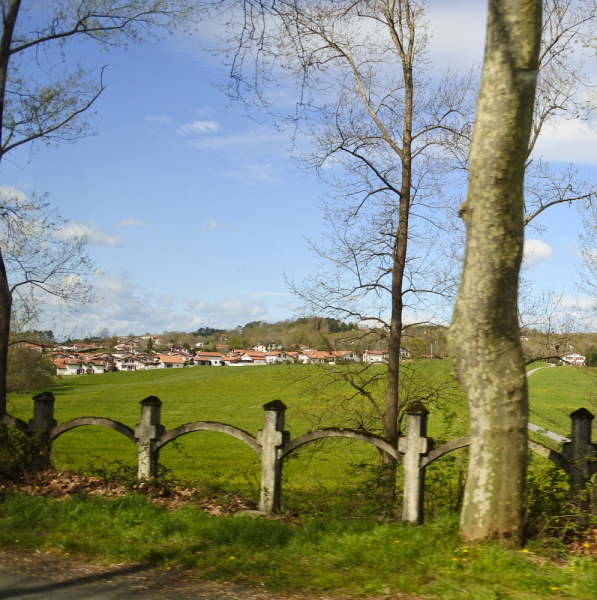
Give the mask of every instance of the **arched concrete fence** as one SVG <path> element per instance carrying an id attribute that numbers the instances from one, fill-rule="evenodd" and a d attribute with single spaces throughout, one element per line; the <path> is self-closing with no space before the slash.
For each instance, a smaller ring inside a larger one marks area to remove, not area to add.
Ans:
<path id="1" fill-rule="evenodd" d="M 379 449 L 386 452 L 401 462 L 402 456 L 398 451 L 383 438 L 364 433 L 361 431 L 344 428 L 325 428 L 325 429 L 308 432 L 286 443 L 280 450 L 280 457 L 283 458 L 293 451 L 306 444 L 319 440 L 333 437 L 338 438 L 346 438 L 365 442 L 373 445 Z"/>
<path id="2" fill-rule="evenodd" d="M 427 436 L 428 411 L 422 407 L 407 413 L 405 435 L 401 437 L 397 448 L 381 437 L 346 428 L 328 428 L 306 433 L 293 439 L 284 429 L 286 406 L 278 399 L 264 405 L 264 426 L 255 436 L 234 426 L 217 422 L 201 421 L 181 425 L 167 432 L 161 422 L 161 400 L 154 395 L 142 400 L 140 421 L 134 430 L 118 421 L 102 417 L 80 417 L 58 425 L 54 418 L 54 397 L 50 392 L 34 396 L 33 418 L 27 423 L 7 414 L 0 414 L 0 421 L 21 431 L 29 437 L 38 450 L 35 454 L 35 468 L 49 467 L 52 442 L 74 428 L 91 425 L 109 428 L 121 434 L 138 447 L 138 476 L 141 480 L 157 475 L 160 449 L 180 436 L 195 432 L 213 431 L 234 437 L 251 447 L 261 457 L 261 485 L 260 510 L 266 515 L 280 510 L 283 460 L 286 456 L 304 445 L 328 438 L 345 438 L 370 444 L 396 458 L 404 466 L 403 521 L 416 524 L 422 523 L 425 471 L 434 461 L 450 452 L 470 445 L 470 437 L 463 437 L 449 441 L 434 448 L 432 439 Z M 534 441 L 528 441 L 529 449 L 549 460 L 567 473 L 571 483 L 571 497 L 578 497 L 583 491 L 589 478 L 597 472 L 597 446 L 591 442 L 591 428 L 593 415 L 583 408 L 571 413 L 571 437 L 564 441 L 561 454 Z"/>
<path id="3" fill-rule="evenodd" d="M 170 442 L 184 435 L 195 432 L 204 431 L 209 431 L 223 433 L 235 438 L 245 443 L 259 454 L 261 453 L 261 446 L 257 443 L 256 439 L 247 432 L 232 426 L 223 424 L 218 422 L 199 421 L 191 423 L 185 424 L 178 427 L 163 434 L 156 442 L 156 450 L 160 449 Z"/>
<path id="4" fill-rule="evenodd" d="M 52 443 L 54 441 L 60 436 L 68 431 L 82 426 L 93 425 L 111 429 L 121 434 L 130 440 L 131 442 L 136 443 L 134 431 L 129 427 L 117 421 L 111 419 L 100 417 L 80 417 L 63 423 L 53 428 L 50 432 L 49 436 Z"/>

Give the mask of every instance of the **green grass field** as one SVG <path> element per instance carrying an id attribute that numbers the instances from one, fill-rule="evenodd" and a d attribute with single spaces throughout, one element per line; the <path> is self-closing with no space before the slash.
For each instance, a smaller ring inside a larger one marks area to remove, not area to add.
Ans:
<path id="1" fill-rule="evenodd" d="M 133 427 L 139 421 L 140 401 L 147 396 L 156 395 L 163 401 L 162 420 L 167 429 L 196 420 L 220 421 L 241 428 L 255 435 L 262 424 L 263 415 L 262 404 L 278 398 L 288 405 L 287 427 L 294 437 L 312 428 L 304 414 L 320 411 L 319 403 L 306 392 L 305 374 L 316 375 L 319 371 L 313 367 L 280 365 L 276 366 L 232 368 L 193 368 L 111 373 L 99 376 L 73 376 L 55 380 L 50 390 L 56 396 L 55 417 L 59 423 L 80 416 L 100 416 L 115 419 Z M 219 475 L 254 490 L 258 487 L 259 465 L 256 454 L 241 442 L 222 434 L 203 432 L 184 436 L 161 452 L 160 463 L 185 480 Z M 542 369 L 529 377 L 531 422 L 568 436 L 570 427 L 569 413 L 583 405 L 596 413 L 593 388 L 597 388 L 597 374 L 593 369 L 559 367 Z M 375 460 L 376 450 L 366 444 L 336 440 L 326 443 L 327 452 L 305 453 L 297 460 L 289 460 L 285 469 L 286 485 L 309 490 L 340 486 L 353 477 L 353 465 Z M 54 443 L 53 458 L 57 467 L 80 469 L 116 460 L 136 464 L 136 448 L 127 440 L 113 431 L 95 427 L 82 427 L 66 433 Z M 465 403 L 461 392 L 452 390 L 449 399 L 440 406 L 432 406 L 429 418 L 429 435 L 441 441 L 465 434 L 467 429 Z M 9 396 L 9 412 L 26 421 L 31 417 L 32 393 Z M 421 362 L 417 376 L 425 380 L 448 376 L 448 361 Z"/>
<path id="2" fill-rule="evenodd" d="M 531 541 L 523 551 L 510 549 L 492 541 L 468 547 L 458 537 L 457 506 L 445 507 L 456 495 L 452 486 L 458 461 L 464 464 L 465 450 L 450 454 L 428 468 L 426 494 L 427 525 L 409 528 L 397 521 L 379 521 L 376 513 L 356 510 L 355 494 L 368 495 L 372 490 L 358 483 L 353 464 L 376 457 L 373 447 L 341 441 L 332 445 L 331 451 L 302 456 L 285 464 L 284 503 L 288 502 L 289 487 L 311 497 L 308 511 L 295 502 L 301 516 L 290 523 L 242 517 L 211 517 L 192 504 L 173 511 L 156 506 L 138 493 L 116 498 L 76 495 L 63 501 L 26 494 L 7 494 L 0 506 L 0 545 L 32 552 L 36 549 L 121 562 L 144 562 L 163 567 L 192 569 L 198 577 L 295 592 L 363 597 L 406 593 L 444 600 L 542 600 L 546 598 L 593 599 L 597 593 L 597 564 L 588 552 L 571 555 L 557 539 Z M 56 397 L 55 416 L 59 422 L 85 415 L 112 417 L 133 427 L 139 420 L 139 400 L 154 394 L 163 400 L 162 422 L 169 428 L 195 420 L 215 420 L 229 423 L 255 434 L 262 424 L 262 404 L 277 398 L 288 404 L 287 424 L 294 437 L 311 428 L 305 414 L 321 410 L 318 401 L 307 394 L 303 375 L 319 373 L 313 367 L 281 366 L 268 367 L 201 368 L 57 378 L 51 390 Z M 258 464 L 252 450 L 230 437 L 208 433 L 197 433 L 184 437 L 179 447 L 166 448 L 160 460 L 182 478 L 212 478 L 222 472 L 230 485 L 243 483 L 254 495 L 258 489 Z M 583 405 L 591 410 L 597 374 L 588 368 L 544 368 L 529 377 L 532 422 L 563 434 L 569 434 L 569 413 Z M 135 448 L 125 439 L 103 428 L 89 427 L 72 430 L 57 441 L 52 451 L 57 466 L 83 468 L 119 458 L 135 463 Z M 448 399 L 430 409 L 429 434 L 440 440 L 460 436 L 467 430 L 463 394 L 451 388 Z M 428 381 L 445 378 L 449 369 L 447 361 L 423 362 L 416 376 Z M 26 421 L 31 415 L 31 394 L 10 397 L 10 412 Z M 321 498 L 344 486 L 352 495 L 352 504 L 336 500 L 326 506 Z M 544 499 L 555 494 L 551 478 L 542 483 Z M 529 514 L 540 513 L 546 508 L 539 502 Z M 531 471 L 536 479 L 538 460 L 533 459 Z M 568 497 L 565 488 L 558 497 Z"/>
<path id="3" fill-rule="evenodd" d="M 262 405 L 274 399 L 280 399 L 288 406 L 286 427 L 294 437 L 314 428 L 305 415 L 319 413 L 321 400 L 306 390 L 308 376 L 322 373 L 315 367 L 281 365 L 237 368 L 193 368 L 111 373 L 102 375 L 55 378 L 50 390 L 56 397 L 55 417 L 59 423 L 81 416 L 98 416 L 112 418 L 133 428 L 139 420 L 140 401 L 151 394 L 162 399 L 162 422 L 167 429 L 198 420 L 218 421 L 236 426 L 255 435 L 262 425 L 263 415 Z M 259 462 L 255 452 L 241 442 L 222 434 L 202 432 L 185 436 L 161 450 L 160 463 L 172 471 L 175 476 L 185 479 L 223 479 L 256 493 L 259 485 Z M 324 443 L 326 452 L 310 452 L 311 446 L 284 466 L 285 488 L 311 492 L 316 490 L 322 499 L 330 489 L 354 487 L 354 465 L 376 462 L 377 452 L 373 446 L 341 440 L 330 440 Z M 96 466 L 116 460 L 136 465 L 136 448 L 126 439 L 113 431 L 97 427 L 81 427 L 66 433 L 53 444 L 53 462 L 60 468 L 84 470 L 91 464 Z M 467 419 L 462 415 L 463 397 L 452 390 L 449 401 L 431 410 L 429 435 L 440 438 L 460 436 Z M 415 376 L 427 381 L 449 377 L 447 361 L 423 362 L 412 370 Z M 31 417 L 33 393 L 9 396 L 9 413 L 26 421 Z M 341 417 L 327 417 L 326 425 L 345 425 Z M 337 387 L 324 390 L 323 394 L 339 391 Z"/>
<path id="4" fill-rule="evenodd" d="M 570 435 L 570 413 L 579 408 L 584 407 L 597 415 L 597 369 L 580 367 L 554 367 L 542 369 L 532 374 L 529 379 L 530 421 L 542 427 L 566 436 Z"/>
<path id="5" fill-rule="evenodd" d="M 85 560 L 102 559 L 120 563 L 144 563 L 158 567 L 190 569 L 197 578 L 238 583 L 260 590 L 285 591 L 289 597 L 394 598 L 426 598 L 440 600 L 593 600 L 597 595 L 597 563 L 587 554 L 569 555 L 561 545 L 549 546 L 535 540 L 522 549 L 512 549 L 493 541 L 468 545 L 459 538 L 457 517 L 444 517 L 420 527 L 408 527 L 399 522 L 384 522 L 377 519 L 303 519 L 290 523 L 282 521 L 230 516 L 215 518 L 190 505 L 171 512 L 155 505 L 142 496 L 130 495 L 121 498 L 77 497 L 58 502 L 51 498 L 21 494 L 8 497 L 0 506 L 0 546 L 32 553 L 37 549 L 59 555 L 79 556 Z"/>

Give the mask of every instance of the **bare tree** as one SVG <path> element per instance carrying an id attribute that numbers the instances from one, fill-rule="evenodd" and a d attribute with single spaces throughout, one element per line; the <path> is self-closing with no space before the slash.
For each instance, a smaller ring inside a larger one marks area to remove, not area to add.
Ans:
<path id="1" fill-rule="evenodd" d="M 28 198 L 21 192 L 10 190 L 1 195 L 0 220 L 0 244 L 2 248 L 4 279 L 8 301 L 4 306 L 11 326 L 3 332 L 7 338 L 4 347 L 0 344 L 0 361 L 8 355 L 9 345 L 25 341 L 24 332 L 32 327 L 37 321 L 45 303 L 52 302 L 67 307 L 74 307 L 92 299 L 91 287 L 86 278 L 94 267 L 87 254 L 85 237 L 63 235 L 65 223 L 49 206 L 45 200 L 36 197 Z M 5 381 L 0 377 L 0 414 L 5 411 Z"/>
<path id="2" fill-rule="evenodd" d="M 170 28 L 182 23 L 192 2 L 156 0 L 57 0 L 47 5 L 19 0 L 1 0 L 2 32 L 0 38 L 0 164 L 6 154 L 26 144 L 72 142 L 91 133 L 86 114 L 104 89 L 100 73 L 95 82 L 90 72 L 78 68 L 62 74 L 62 49 L 69 40 L 88 38 L 106 48 L 140 40 L 157 27 Z M 48 238 L 51 256 L 44 253 L 34 220 L 27 231 L 26 220 L 43 215 L 41 229 L 47 233 L 52 231 L 43 203 L 18 204 L 17 198 L 10 197 L 0 207 L 0 217 L 7 236 L 15 244 L 11 249 L 3 245 L 0 255 L 0 415 L 5 411 L 6 365 L 13 293 L 36 287 L 70 302 L 80 298 L 81 288 L 77 279 L 86 263 L 82 251 L 84 239 L 72 238 L 63 245 L 63 260 L 58 259 L 53 237 Z M 32 244 L 42 253 L 32 254 Z M 15 271 L 25 276 L 12 279 Z M 31 261 L 35 255 L 40 262 Z"/>
<path id="3" fill-rule="evenodd" d="M 437 246 L 442 229 L 440 188 L 454 166 L 452 153 L 467 145 L 459 139 L 470 135 L 472 75 L 460 78 L 449 72 L 434 86 L 426 75 L 429 66 L 426 52 L 428 41 L 426 4 L 420 0 L 284 1 L 272 3 L 243 4 L 242 21 L 234 30 L 234 18 L 230 22 L 238 51 L 233 60 L 233 92 L 246 98 L 247 88 L 256 92 L 258 101 L 273 109 L 265 93 L 269 83 L 282 75 L 293 79 L 301 92 L 296 111 L 286 117 L 311 143 L 309 152 L 297 153 L 303 167 L 326 181 L 329 193 L 323 209 L 330 231 L 326 247 L 313 246 L 316 253 L 332 263 L 332 268 L 305 285 L 293 288 L 304 299 L 310 313 L 374 322 L 385 331 L 388 355 L 384 406 L 377 412 L 385 438 L 396 447 L 399 433 L 399 405 L 400 350 L 405 304 L 418 302 L 429 294 L 441 294 L 447 285 L 433 264 L 442 260 Z M 257 65 L 252 81 L 245 78 L 242 66 L 248 54 Z M 395 459 L 385 455 L 384 460 L 395 470 Z"/>
<path id="4" fill-rule="evenodd" d="M 466 200 L 461 209 L 467 232 L 464 268 L 449 335 L 450 352 L 454 372 L 462 385 L 469 403 L 471 438 L 469 469 L 461 518 L 461 532 L 467 539 L 481 539 L 492 536 L 517 539 L 521 536 L 526 470 L 528 406 L 527 388 L 520 338 L 517 304 L 518 279 L 523 249 L 524 212 L 523 179 L 531 133 L 541 36 L 541 0 L 489 0 L 485 55 L 474 132 L 469 161 L 469 184 Z"/>

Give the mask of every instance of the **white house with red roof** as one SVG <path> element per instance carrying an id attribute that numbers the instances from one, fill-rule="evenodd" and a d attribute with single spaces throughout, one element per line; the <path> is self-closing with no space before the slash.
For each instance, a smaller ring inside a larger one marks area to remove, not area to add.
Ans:
<path id="1" fill-rule="evenodd" d="M 192 359 L 194 366 L 219 366 L 223 365 L 223 357 L 220 353 L 216 352 L 197 352 Z"/>
<path id="2" fill-rule="evenodd" d="M 275 350 L 270 352 L 265 356 L 267 364 L 282 363 L 286 361 L 292 361 L 295 359 L 285 351 Z"/>
<path id="3" fill-rule="evenodd" d="M 585 366 L 585 356 L 577 353 L 570 353 L 561 357 L 561 361 L 563 365 L 568 366 Z"/>
<path id="4" fill-rule="evenodd" d="M 349 361 L 358 362 L 362 359 L 353 351 L 338 350 L 332 352 L 332 353 L 336 360 L 341 361 Z"/>
<path id="5" fill-rule="evenodd" d="M 185 366 L 185 360 L 182 356 L 174 355 L 165 355 L 161 354 L 156 356 L 159 359 L 158 368 L 181 368 Z"/>
<path id="6" fill-rule="evenodd" d="M 387 360 L 388 355 L 387 350 L 382 351 L 368 350 L 363 351 L 362 359 L 363 361 L 370 364 L 377 363 L 381 363 Z"/>

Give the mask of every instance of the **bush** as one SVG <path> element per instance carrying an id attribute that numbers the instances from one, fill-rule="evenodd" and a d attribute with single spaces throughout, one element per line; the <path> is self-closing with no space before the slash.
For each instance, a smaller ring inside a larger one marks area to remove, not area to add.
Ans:
<path id="1" fill-rule="evenodd" d="M 39 389 L 51 383 L 51 376 L 54 372 L 50 357 L 44 354 L 24 348 L 14 347 L 9 351 L 8 361 L 7 384 L 7 391 L 19 393 Z"/>
<path id="2" fill-rule="evenodd" d="M 32 467 L 34 452 L 33 446 L 27 437 L 13 427 L 0 423 L 0 475 L 7 475 L 19 471 L 27 470 Z"/>

